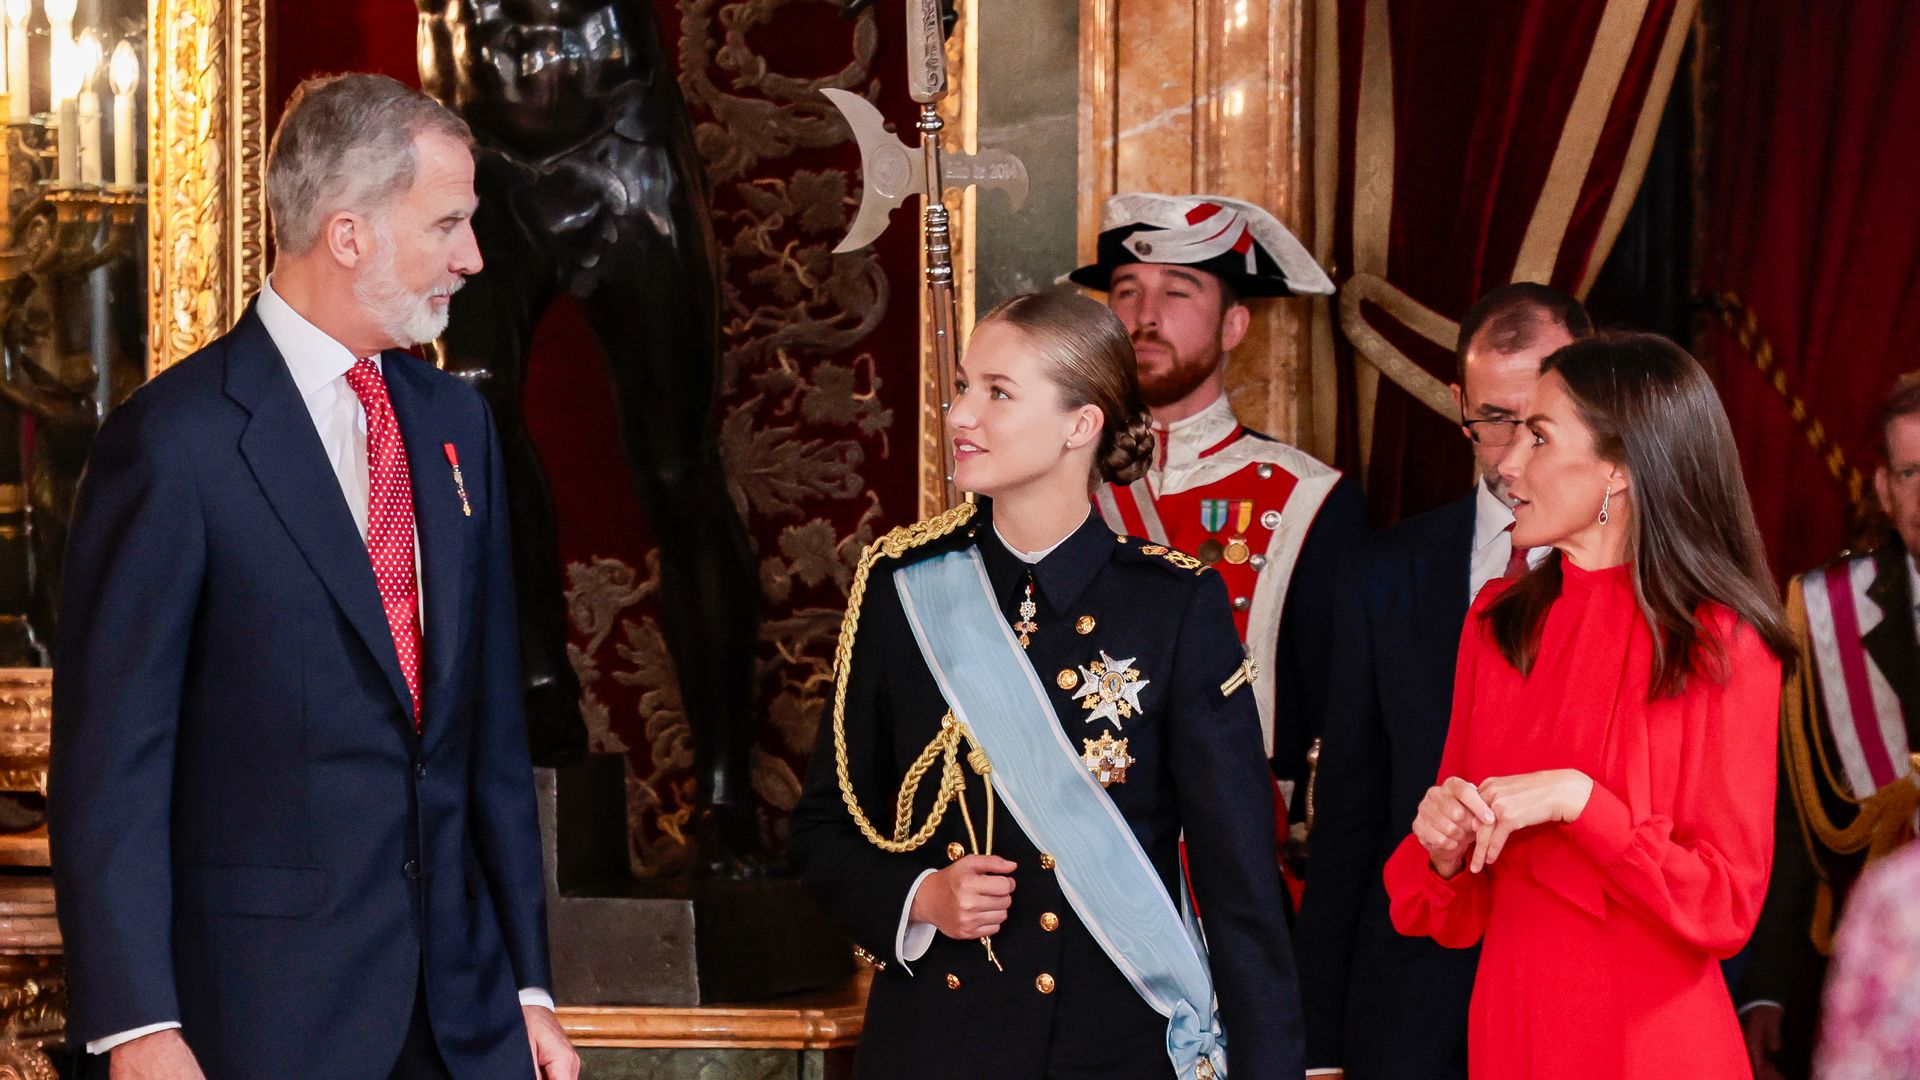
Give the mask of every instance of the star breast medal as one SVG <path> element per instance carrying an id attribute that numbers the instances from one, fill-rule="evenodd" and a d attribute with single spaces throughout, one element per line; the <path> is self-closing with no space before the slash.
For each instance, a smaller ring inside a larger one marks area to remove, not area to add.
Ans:
<path id="1" fill-rule="evenodd" d="M 1073 696 L 1090 714 L 1083 719 L 1090 723 L 1101 720 L 1111 720 L 1116 728 L 1123 728 L 1122 720 L 1131 718 L 1142 710 L 1140 692 L 1152 682 L 1141 678 L 1139 672 L 1133 668 L 1134 657 L 1118 661 L 1101 649 L 1100 659 L 1082 667 L 1081 687 Z"/>

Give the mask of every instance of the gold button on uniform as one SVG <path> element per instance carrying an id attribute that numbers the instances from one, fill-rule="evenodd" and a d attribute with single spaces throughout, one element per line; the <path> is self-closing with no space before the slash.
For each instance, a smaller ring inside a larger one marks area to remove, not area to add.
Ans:
<path id="1" fill-rule="evenodd" d="M 950 973 L 946 977 L 946 984 L 950 990 L 958 990 L 962 984 L 960 979 L 956 974 Z"/>
<path id="2" fill-rule="evenodd" d="M 1044 932 L 1052 932 L 1056 930 L 1060 924 L 1059 918 L 1056 913 L 1046 912 L 1040 918 L 1040 925 Z"/>
<path id="3" fill-rule="evenodd" d="M 1043 853 L 1040 857 L 1040 865 L 1043 870 L 1054 870 L 1056 862 L 1053 856 Z"/>
<path id="4" fill-rule="evenodd" d="M 1088 635 L 1096 628 L 1096 621 L 1094 617 L 1090 615 L 1082 615 L 1076 620 L 1075 627 L 1077 633 L 1081 635 Z"/>
<path id="5" fill-rule="evenodd" d="M 1044 995 L 1053 993 L 1056 987 L 1056 980 L 1051 974 L 1043 973 L 1036 977 L 1035 984 L 1038 991 Z"/>
<path id="6" fill-rule="evenodd" d="M 956 861 L 962 858 L 966 853 L 964 846 L 959 841 L 949 842 L 946 851 L 947 855 L 950 861 Z"/>
<path id="7" fill-rule="evenodd" d="M 1079 679 L 1078 673 L 1073 668 L 1065 668 L 1060 671 L 1056 677 L 1056 684 L 1063 690 L 1072 690 L 1078 685 Z"/>

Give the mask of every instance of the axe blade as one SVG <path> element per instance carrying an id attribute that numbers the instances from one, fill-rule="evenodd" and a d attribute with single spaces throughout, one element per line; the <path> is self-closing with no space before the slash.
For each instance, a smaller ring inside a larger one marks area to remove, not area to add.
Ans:
<path id="1" fill-rule="evenodd" d="M 884 232 L 891 211 L 925 188 L 925 163 L 922 155 L 904 145 L 886 129 L 884 118 L 866 98 L 843 90 L 829 88 L 821 90 L 841 113 L 855 136 L 862 162 L 862 179 L 860 205 L 847 235 L 834 250 L 835 255 L 867 247 Z"/>

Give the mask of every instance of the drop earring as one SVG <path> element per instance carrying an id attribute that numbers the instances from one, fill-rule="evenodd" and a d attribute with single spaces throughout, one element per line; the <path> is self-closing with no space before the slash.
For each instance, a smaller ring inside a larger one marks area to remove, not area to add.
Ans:
<path id="1" fill-rule="evenodd" d="M 1609 523 L 1609 508 L 1611 493 L 1611 487 L 1608 487 L 1603 498 L 1603 503 L 1598 516 L 1598 524 L 1604 527 Z"/>

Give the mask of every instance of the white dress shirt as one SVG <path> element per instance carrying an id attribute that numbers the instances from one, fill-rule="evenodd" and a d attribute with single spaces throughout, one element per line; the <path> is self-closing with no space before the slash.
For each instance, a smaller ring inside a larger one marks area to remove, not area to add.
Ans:
<path id="1" fill-rule="evenodd" d="M 368 535 L 370 479 L 367 451 L 367 421 L 365 412 L 345 375 L 359 359 L 347 348 L 308 321 L 274 291 L 270 278 L 257 296 L 255 310 L 282 356 L 307 408 L 363 541 Z M 167 1021 L 115 1034 L 86 1044 L 88 1054 L 103 1054 L 131 1040 L 182 1025 L 177 1021 Z M 520 990 L 520 1004 L 554 1008 L 554 1001 L 546 989 L 531 987 Z M 414 546 L 417 581 L 420 561 L 417 527 Z M 417 591 L 424 621 L 424 592 Z M 383 360 L 376 354 L 372 359 L 377 367 Z"/>
<path id="2" fill-rule="evenodd" d="M 1475 519 L 1470 560 L 1470 602 L 1489 581 L 1503 577 L 1512 553 L 1511 528 L 1515 520 L 1511 508 L 1482 482 L 1475 483 L 1476 496 Z M 1537 567 L 1551 549 L 1542 545 L 1529 550 L 1527 558 L 1530 567 Z"/>

